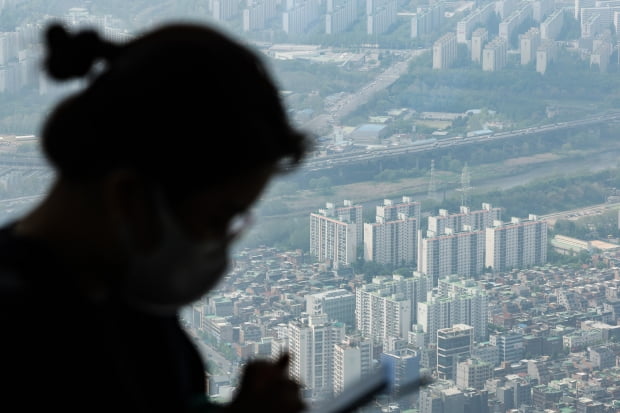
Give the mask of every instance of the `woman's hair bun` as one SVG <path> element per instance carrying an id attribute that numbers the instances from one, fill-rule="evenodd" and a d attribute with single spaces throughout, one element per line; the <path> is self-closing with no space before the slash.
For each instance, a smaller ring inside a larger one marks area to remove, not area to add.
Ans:
<path id="1" fill-rule="evenodd" d="M 74 34 L 69 33 L 62 25 L 56 23 L 47 28 L 45 37 L 47 52 L 47 57 L 45 61 L 45 67 L 49 75 L 58 80 L 63 80 L 86 75 L 90 70 L 94 62 L 98 59 L 110 59 L 115 56 L 119 47 L 116 45 L 100 38 L 98 34 L 93 30 L 88 29 L 80 31 Z"/>

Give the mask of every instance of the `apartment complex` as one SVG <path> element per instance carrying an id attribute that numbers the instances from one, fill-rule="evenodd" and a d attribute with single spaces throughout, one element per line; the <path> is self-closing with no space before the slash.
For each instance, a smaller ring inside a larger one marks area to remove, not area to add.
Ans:
<path id="1" fill-rule="evenodd" d="M 311 398 L 320 399 L 331 396 L 334 388 L 333 376 L 334 372 L 334 353 L 335 345 L 341 343 L 345 337 L 345 324 L 334 322 L 329 322 L 326 315 L 317 315 L 289 322 L 288 326 L 289 340 L 289 350 L 291 357 L 290 370 L 291 376 L 303 384 L 311 395 Z"/>
<path id="2" fill-rule="evenodd" d="M 486 229 L 486 250 L 485 265 L 496 271 L 503 271 L 514 268 L 520 268 L 544 264 L 547 257 L 547 225 L 545 221 L 540 220 L 534 215 L 530 214 L 528 220 L 523 220 L 513 217 L 509 223 L 495 222 L 494 227 Z"/>
<path id="3" fill-rule="evenodd" d="M 345 200 L 343 207 L 336 207 L 331 203 L 327 203 L 325 208 L 310 214 L 310 254 L 316 257 L 320 261 L 330 261 L 336 268 L 340 264 L 348 265 L 356 260 L 357 247 L 362 237 L 362 205 L 352 205 L 351 201 Z"/>
<path id="4" fill-rule="evenodd" d="M 405 265 L 414 263 L 417 257 L 417 234 L 420 218 L 421 204 L 408 197 L 403 197 L 400 203 L 396 203 L 388 199 L 384 200 L 384 204 L 376 207 L 376 223 L 364 223 L 364 259 L 384 264 L 399 265 Z"/>

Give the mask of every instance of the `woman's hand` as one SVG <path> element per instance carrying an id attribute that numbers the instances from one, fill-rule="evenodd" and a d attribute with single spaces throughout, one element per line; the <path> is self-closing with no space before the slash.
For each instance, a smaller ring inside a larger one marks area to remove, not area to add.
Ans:
<path id="1" fill-rule="evenodd" d="M 300 386 L 297 382 L 289 378 L 288 367 L 290 356 L 286 353 L 275 362 L 260 360 L 250 362 L 244 370 L 241 383 L 232 402 L 227 407 L 227 411 L 236 413 L 241 412 L 257 411 L 275 413 L 298 413 L 303 411 L 306 407 L 301 397 Z"/>

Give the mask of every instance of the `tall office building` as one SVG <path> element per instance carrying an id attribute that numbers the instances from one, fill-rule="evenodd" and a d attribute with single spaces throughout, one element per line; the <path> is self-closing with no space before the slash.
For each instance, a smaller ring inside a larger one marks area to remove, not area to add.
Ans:
<path id="1" fill-rule="evenodd" d="M 327 203 L 325 208 L 310 214 L 310 253 L 322 262 L 330 260 L 336 268 L 339 264 L 349 265 L 357 259 L 357 247 L 362 238 L 362 205 L 352 205 L 351 201 L 345 200 L 343 207 L 336 207 L 331 203 Z"/>
<path id="2" fill-rule="evenodd" d="M 353 327 L 355 320 L 355 295 L 347 290 L 341 289 L 335 289 L 313 294 L 309 294 L 305 296 L 306 304 L 306 312 L 310 315 L 326 314 L 329 321 L 338 321 L 344 323 L 348 326 Z"/>
<path id="3" fill-rule="evenodd" d="M 437 374 L 439 379 L 456 381 L 457 366 L 458 362 L 463 361 L 470 357 L 474 341 L 473 332 L 473 327 L 463 324 L 456 324 L 451 327 L 437 330 Z"/>
<path id="4" fill-rule="evenodd" d="M 341 343 L 345 337 L 345 325 L 337 322 L 329 322 L 326 315 L 318 315 L 303 319 L 292 321 L 288 324 L 289 338 L 289 351 L 291 356 L 290 369 L 291 376 L 305 386 L 311 398 L 316 399 L 321 399 L 332 396 L 334 387 L 333 378 L 334 367 L 333 362 L 335 345 Z"/>
<path id="5" fill-rule="evenodd" d="M 437 285 L 438 279 L 454 274 L 469 278 L 482 274 L 484 262 L 485 234 L 484 230 L 471 231 L 467 225 L 464 232 L 450 233 L 449 229 L 444 230 L 447 234 L 421 239 L 420 256 L 418 260 L 418 271 L 430 277 L 433 281 L 433 285 Z"/>
<path id="6" fill-rule="evenodd" d="M 403 386 L 419 378 L 420 374 L 420 355 L 418 352 L 411 350 L 404 350 L 400 351 L 385 352 L 380 355 L 380 363 L 387 371 L 388 379 L 389 383 L 388 388 L 392 390 L 396 391 Z"/>
<path id="7" fill-rule="evenodd" d="M 491 345 L 493 345 L 497 347 L 499 351 L 499 358 L 500 362 L 506 362 L 510 363 L 518 361 L 522 359 L 524 350 L 523 343 L 523 337 L 521 334 L 513 333 L 507 333 L 503 334 L 492 334 L 489 341 Z"/>
<path id="8" fill-rule="evenodd" d="M 440 37 L 433 45 L 433 69 L 446 69 L 451 67 L 456 60 L 457 56 L 457 46 L 456 35 L 452 32 L 448 32 Z"/>
<path id="9" fill-rule="evenodd" d="M 417 257 L 417 233 L 420 216 L 420 202 L 415 202 L 409 197 L 403 197 L 401 203 L 395 203 L 391 200 L 385 199 L 383 205 L 376 207 L 376 223 L 364 223 L 364 260 L 369 261 L 374 261 L 382 264 L 405 265 L 414 263 Z"/>
<path id="10" fill-rule="evenodd" d="M 540 220 L 534 215 L 530 214 L 528 220 L 523 220 L 513 217 L 510 223 L 495 222 L 495 227 L 486 229 L 486 252 L 485 263 L 487 267 L 491 267 L 495 271 L 505 271 L 512 268 L 521 268 L 545 264 L 547 257 L 547 225 L 545 221 Z"/>

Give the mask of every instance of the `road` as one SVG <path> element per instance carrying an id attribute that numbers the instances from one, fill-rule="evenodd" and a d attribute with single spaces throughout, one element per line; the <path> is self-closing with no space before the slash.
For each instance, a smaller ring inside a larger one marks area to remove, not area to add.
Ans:
<path id="1" fill-rule="evenodd" d="M 213 348 L 207 344 L 194 333 L 190 330 L 188 332 L 190 336 L 193 340 L 202 356 L 203 360 L 207 361 L 210 364 L 215 365 L 223 372 L 230 374 L 232 373 L 232 363 L 229 361 L 222 355 Z"/>
<path id="2" fill-rule="evenodd" d="M 366 103 L 378 92 L 387 88 L 403 75 L 407 73 L 408 67 L 412 60 L 430 49 L 419 49 L 406 52 L 403 54 L 403 58 L 390 66 L 378 75 L 374 80 L 363 86 L 356 92 L 351 94 L 347 94 L 330 106 L 326 108 L 326 113 L 321 113 L 303 125 L 303 129 L 318 133 L 327 132 L 332 126 L 340 124 L 341 119 L 357 109 L 357 108 Z"/>
<path id="3" fill-rule="evenodd" d="M 620 120 L 620 111 L 596 115 L 577 120 L 550 124 L 511 131 L 493 133 L 488 135 L 468 137 L 452 137 L 429 142 L 391 147 L 383 149 L 363 150 L 312 158 L 306 161 L 301 168 L 306 171 L 316 171 L 363 162 L 413 153 L 421 153 L 443 148 L 454 147 L 508 139 L 520 138 L 525 136 L 541 134 L 549 132 L 607 122 Z"/>
<path id="4" fill-rule="evenodd" d="M 576 209 L 572 210 L 564 211 L 557 212 L 540 216 L 538 218 L 548 222 L 552 225 L 558 220 L 582 217 L 585 216 L 599 215 L 603 213 L 611 210 L 620 208 L 620 203 L 604 203 Z"/>

